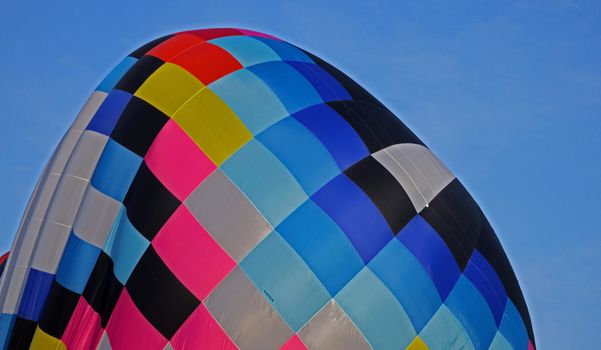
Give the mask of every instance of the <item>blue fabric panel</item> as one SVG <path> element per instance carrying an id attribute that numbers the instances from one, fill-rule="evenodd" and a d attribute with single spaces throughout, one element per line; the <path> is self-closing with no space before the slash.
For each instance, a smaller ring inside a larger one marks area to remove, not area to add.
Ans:
<path id="1" fill-rule="evenodd" d="M 323 143 L 343 171 L 362 159 L 368 156 L 370 152 L 354 129 L 337 113 L 330 107 L 324 104 L 319 104 L 295 113 L 293 117 L 299 121 L 306 127 L 313 132 L 316 137 Z"/>
<path id="2" fill-rule="evenodd" d="M 420 262 L 428 273 L 433 281 L 442 300 L 445 299 L 459 277 L 461 272 L 452 254 L 442 239 L 424 218 L 417 214 L 396 236 Z"/>
<path id="3" fill-rule="evenodd" d="M 386 245 L 378 255 L 372 259 L 368 266 L 373 272 L 392 292 L 403 307 L 408 315 L 416 331 L 419 332 L 436 312 L 442 303 L 435 286 L 423 267 L 411 253 L 398 241 L 398 240 L 393 239 Z"/>
<path id="4" fill-rule="evenodd" d="M 100 249 L 84 241 L 72 233 L 69 238 L 58 268 L 56 276 L 56 280 L 63 286 L 79 294 L 82 294 L 88 279 L 93 269 L 99 254 L 100 254 Z"/>
<path id="5" fill-rule="evenodd" d="M 44 307 L 47 296 L 54 279 L 54 275 L 31 268 L 28 275 L 27 280 L 21 299 L 18 312 L 17 314 L 22 318 L 37 322 Z"/>
<path id="6" fill-rule="evenodd" d="M 267 45 L 280 56 L 281 59 L 285 61 L 300 61 L 304 62 L 313 63 L 310 57 L 303 52 L 299 49 L 285 42 L 273 39 L 261 37 L 254 37 Z"/>
<path id="7" fill-rule="evenodd" d="M 141 157 L 111 139 L 109 139 L 99 160 L 91 180 L 91 184 L 98 190 L 107 195 L 117 200 L 122 202 L 135 176 L 142 161 Z"/>
<path id="8" fill-rule="evenodd" d="M 312 133 L 294 118 L 285 118 L 272 126 L 257 136 L 257 139 L 267 147 L 286 166 L 303 188 L 308 195 L 312 194 L 333 178 L 340 173 L 340 170 L 328 151 Z"/>
<path id="9" fill-rule="evenodd" d="M 346 236 L 331 218 L 325 213 L 312 201 L 308 200 L 289 216 L 277 229 L 283 238 L 290 244 L 317 276 L 329 293 L 333 296 L 364 267 L 363 262 Z"/>
<path id="10" fill-rule="evenodd" d="M 328 183 L 313 195 L 312 199 L 340 226 L 359 253 L 365 263 L 369 262 L 393 237 L 393 233 L 382 215 L 366 194 L 347 177 L 341 174 Z"/>
<path id="11" fill-rule="evenodd" d="M 419 334 L 420 338 L 428 345 L 429 349 L 434 350 L 455 349 L 470 350 L 474 349 L 471 339 L 459 321 L 445 305 L 442 305 L 441 307 L 429 322 Z"/>
<path id="12" fill-rule="evenodd" d="M 260 64 L 247 68 L 264 81 L 275 93 L 284 105 L 290 114 L 316 104 L 323 103 L 322 99 L 318 93 L 308 81 L 296 70 L 287 63 L 280 61 L 274 61 Z"/>
<path id="13" fill-rule="evenodd" d="M 96 88 L 97 91 L 110 92 L 121 78 L 137 60 L 136 58 L 132 57 L 127 57 L 119 63 L 102 81 Z"/>
<path id="14" fill-rule="evenodd" d="M 416 334 L 411 322 L 400 304 L 382 282 L 368 269 L 364 269 L 338 293 L 335 299 L 353 321 L 374 349 L 403 349 L 411 343 Z"/>
<path id="15" fill-rule="evenodd" d="M 341 84 L 328 73 L 320 67 L 314 64 L 302 62 L 287 62 L 300 72 L 313 86 L 317 90 L 324 102 L 343 100 L 349 100 L 353 98 L 348 93 L 341 85 Z"/>
<path id="16" fill-rule="evenodd" d="M 466 277 L 461 276 L 445 302 L 447 306 L 461 323 L 468 334 L 473 344 L 476 349 L 487 349 L 492 341 L 497 330 L 496 324 L 491 312 L 485 300 L 476 288 Z"/>
<path id="17" fill-rule="evenodd" d="M 108 95 L 102 103 L 92 118 L 86 129 L 98 132 L 107 136 L 110 136 L 118 120 L 126 106 L 132 97 L 129 93 L 118 90 L 114 90 L 108 94 Z"/>
<path id="18" fill-rule="evenodd" d="M 328 302 L 331 298 L 326 290 L 309 268 L 278 233 L 275 231 L 270 234 L 239 264 L 264 296 L 287 322 L 294 331 L 298 331 L 304 324 Z"/>
<path id="19" fill-rule="evenodd" d="M 256 75 L 245 69 L 241 69 L 225 76 L 209 85 L 209 89 L 216 93 L 237 115 L 254 135 L 259 133 L 269 126 L 282 119 L 288 116 L 288 112 L 282 103 L 272 90 L 259 78 Z"/>
<path id="20" fill-rule="evenodd" d="M 16 315 L 2 313 L 0 316 L 0 349 L 7 349 L 12 333 L 16 317 Z"/>
<path id="21" fill-rule="evenodd" d="M 474 250 L 469 262 L 464 271 L 464 275 L 476 286 L 487 302 L 494 316 L 496 324 L 499 325 L 504 311 L 507 298 L 503 285 L 495 271 L 485 258 L 480 254 L 478 250 Z"/>
<path id="22" fill-rule="evenodd" d="M 150 243 L 143 235 L 138 232 L 128 219 L 125 208 L 122 206 L 112 228 L 108 239 L 103 250 L 111 257 L 114 263 L 113 269 L 116 277 L 123 285 L 125 285 L 134 268 L 146 250 Z"/>
<path id="23" fill-rule="evenodd" d="M 528 345 L 528 335 L 523 321 L 518 311 L 513 303 L 509 300 L 507 300 L 503 317 L 499 326 L 499 332 L 501 332 L 507 341 L 512 345 L 514 349 L 526 349 Z"/>
<path id="24" fill-rule="evenodd" d="M 274 61 L 279 61 L 281 57 L 267 45 L 263 42 L 251 36 L 228 36 L 210 40 L 209 42 L 222 48 L 229 52 L 233 56 L 245 67 L 265 62 Z"/>
<path id="25" fill-rule="evenodd" d="M 258 209 L 274 228 L 287 216 L 303 202 L 308 198 L 298 183 L 282 163 L 264 146 L 254 138 L 239 150 L 220 166 L 223 171 L 242 191 Z"/>

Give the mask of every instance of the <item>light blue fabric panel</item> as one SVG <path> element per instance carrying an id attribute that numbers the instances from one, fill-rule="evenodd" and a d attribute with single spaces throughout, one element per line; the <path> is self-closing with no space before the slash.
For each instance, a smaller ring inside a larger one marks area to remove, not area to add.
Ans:
<path id="1" fill-rule="evenodd" d="M 404 349 L 415 339 L 416 333 L 407 315 L 395 297 L 377 277 L 369 269 L 365 268 L 346 285 L 335 298 L 340 305 L 357 326 L 370 344 L 375 350 L 384 349 Z"/>
<path id="2" fill-rule="evenodd" d="M 290 244 L 317 276 L 329 292 L 333 296 L 364 267 L 364 263 L 344 233 L 328 215 L 312 201 L 308 200 L 289 216 L 277 229 L 284 239 Z"/>
<path id="3" fill-rule="evenodd" d="M 279 55 L 282 60 L 289 61 L 299 61 L 303 62 L 314 63 L 312 59 L 307 55 L 299 49 L 288 43 L 278 40 L 269 38 L 261 37 L 256 38 L 266 44 Z"/>
<path id="4" fill-rule="evenodd" d="M 8 346 L 14 325 L 15 320 L 17 315 L 1 313 L 0 316 L 0 349 L 6 349 Z"/>
<path id="5" fill-rule="evenodd" d="M 419 334 L 420 338 L 426 343 L 430 350 L 445 350 L 452 349 L 473 350 L 474 347 L 469 336 L 459 321 L 445 305 L 442 305 L 441 307 L 430 321 Z"/>
<path id="6" fill-rule="evenodd" d="M 501 332 L 507 341 L 516 349 L 528 348 L 528 334 L 519 312 L 513 303 L 508 298 L 505 309 L 499 328 L 499 332 Z"/>
<path id="7" fill-rule="evenodd" d="M 515 350 L 512 346 L 505 338 L 500 332 L 497 332 L 489 348 L 489 350 Z"/>
<path id="8" fill-rule="evenodd" d="M 241 190 L 257 208 L 272 226 L 276 226 L 297 207 L 306 200 L 307 196 L 298 183 L 282 163 L 261 143 L 254 139 L 244 146 L 222 164 L 221 169 Z"/>
<path id="9" fill-rule="evenodd" d="M 476 349 L 487 349 L 492 341 L 497 330 L 496 324 L 491 311 L 488 306 L 484 298 L 473 284 L 464 276 L 460 277 L 455 286 L 445 301 L 446 306 L 449 308 L 461 323 L 468 334 L 473 344 Z"/>
<path id="10" fill-rule="evenodd" d="M 104 250 L 112 259 L 114 263 L 113 271 L 116 277 L 124 286 L 139 260 L 142 256 L 150 243 L 146 238 L 136 230 L 127 217 L 125 208 L 121 207 L 120 211 L 111 230 L 110 235 L 105 246 Z"/>
<path id="11" fill-rule="evenodd" d="M 326 290 L 309 268 L 278 233 L 274 231 L 261 242 L 240 264 L 249 277 L 269 302 L 270 301 L 294 331 L 298 331 L 302 326 L 328 302 L 331 298 Z"/>
<path id="12" fill-rule="evenodd" d="M 294 113 L 303 109 L 323 102 L 319 94 L 306 78 L 302 74 L 285 62 L 279 61 L 264 63 L 247 68 L 260 78 L 272 89 L 282 102 L 290 114 Z"/>
<path id="13" fill-rule="evenodd" d="M 208 88 L 219 96 L 236 114 L 253 134 L 257 134 L 276 122 L 286 117 L 288 112 L 282 103 L 273 91 L 259 78 L 248 70 L 244 69 L 240 69 L 210 84 Z"/>
<path id="14" fill-rule="evenodd" d="M 84 241 L 72 233 L 69 238 L 59 266 L 56 275 L 56 280 L 63 286 L 78 294 L 82 294 L 89 277 L 93 269 L 99 254 L 100 254 L 100 249 Z"/>
<path id="15" fill-rule="evenodd" d="M 265 62 L 280 60 L 280 57 L 267 45 L 263 42 L 250 36 L 228 36 L 210 40 L 209 42 L 222 48 L 229 52 L 233 56 L 245 67 Z"/>
<path id="16" fill-rule="evenodd" d="M 137 60 L 136 58 L 128 56 L 117 65 L 113 69 L 102 81 L 96 88 L 97 91 L 110 92 L 116 84 L 121 78 Z"/>
<path id="17" fill-rule="evenodd" d="M 267 147 L 288 169 L 294 176 L 301 185 L 307 194 L 311 195 L 333 178 L 339 174 L 340 170 L 328 151 L 318 139 L 310 131 L 294 118 L 288 117 L 278 122 L 257 136 L 257 139 Z"/>
<path id="18" fill-rule="evenodd" d="M 442 303 L 437 291 L 436 287 L 423 267 L 411 252 L 397 239 L 393 239 L 378 253 L 368 266 L 379 279 L 387 286 L 404 308 L 418 333 L 436 312 Z"/>
<path id="19" fill-rule="evenodd" d="M 143 159 L 115 141 L 109 139 L 99 160 L 91 180 L 91 184 L 99 191 L 121 202 L 122 202 L 135 176 Z"/>

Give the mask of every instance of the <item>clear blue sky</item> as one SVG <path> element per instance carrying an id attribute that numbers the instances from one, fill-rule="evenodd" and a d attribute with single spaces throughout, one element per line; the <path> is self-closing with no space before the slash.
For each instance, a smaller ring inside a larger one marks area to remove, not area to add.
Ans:
<path id="1" fill-rule="evenodd" d="M 390 107 L 454 171 L 476 198 L 493 224 L 514 265 L 529 304 L 540 349 L 599 349 L 601 336 L 601 3 L 596 0 L 501 1 L 495 0 L 435 1 L 364 1 L 283 1 L 259 2 L 208 1 L 132 2 L 40 1 L 34 6 L 28 0 L 3 3 L 0 20 L 0 251 L 8 249 L 32 188 L 52 150 L 94 87 L 119 60 L 137 46 L 157 36 L 184 29 L 224 26 L 244 27 L 271 33 L 316 53 L 348 73 Z"/>

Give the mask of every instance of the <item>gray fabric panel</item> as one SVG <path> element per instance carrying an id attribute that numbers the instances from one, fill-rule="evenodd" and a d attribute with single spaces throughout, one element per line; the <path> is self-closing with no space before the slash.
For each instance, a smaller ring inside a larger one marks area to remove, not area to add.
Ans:
<path id="1" fill-rule="evenodd" d="M 168 342 L 163 349 L 164 350 L 174 350 L 174 349 L 170 342 Z"/>
<path id="2" fill-rule="evenodd" d="M 100 340 L 96 348 L 96 350 L 112 350 L 111 344 L 110 343 L 106 332 L 103 332 Z"/>
<path id="3" fill-rule="evenodd" d="M 70 226 L 65 226 L 51 221 L 47 221 L 42 224 L 42 227 L 36 243 L 36 247 L 32 259 L 31 267 L 41 271 L 53 274 L 56 272 L 59 263 L 71 230 Z"/>
<path id="4" fill-rule="evenodd" d="M 279 349 L 294 333 L 291 328 L 287 325 L 249 279 L 239 266 L 238 266 L 217 286 L 204 302 L 213 316 L 240 349 L 249 350 L 260 350 Z"/>
<path id="5" fill-rule="evenodd" d="M 92 186 L 88 186 L 78 212 L 73 226 L 73 230 L 78 237 L 95 246 L 101 248 L 105 245 L 108 235 L 121 206 L 120 202 L 104 194 L 97 190 Z"/>
<path id="6" fill-rule="evenodd" d="M 217 168 L 205 181 L 204 180 L 186 200 L 185 204 L 197 219 L 224 249 L 238 262 L 264 237 L 273 229 L 263 217 L 236 186 Z"/>
<path id="7" fill-rule="evenodd" d="M 105 99 L 108 94 L 104 92 L 94 91 L 88 99 L 79 113 L 71 127 L 71 129 L 75 130 L 84 131 L 87 126 L 94 115 L 102 103 Z"/>
<path id="8" fill-rule="evenodd" d="M 371 155 L 379 162 L 392 174 L 405 190 L 412 202 L 417 212 L 419 212 L 447 185 L 454 179 L 453 175 L 429 149 L 423 146 L 414 144 L 398 144 L 386 148 Z"/>
<path id="9" fill-rule="evenodd" d="M 333 299 L 327 304 L 297 333 L 308 349 L 315 350 L 329 350 L 334 349 L 357 350 L 369 350 L 371 347 L 361 333 L 350 319 Z"/>
<path id="10" fill-rule="evenodd" d="M 108 139 L 107 136 L 95 132 L 85 131 L 82 135 L 67 164 L 64 173 L 88 180 L 90 179 Z"/>
<path id="11" fill-rule="evenodd" d="M 57 187 L 59 182 L 61 178 L 61 175 L 55 173 L 53 174 L 49 174 L 46 180 L 38 193 L 35 204 L 32 207 L 31 218 L 41 220 L 43 220 L 46 214 L 48 207 Z"/>
<path id="12" fill-rule="evenodd" d="M 79 208 L 80 204 L 89 182 L 80 178 L 67 175 L 63 175 L 51 202 L 47 216 L 47 220 L 71 227 Z"/>

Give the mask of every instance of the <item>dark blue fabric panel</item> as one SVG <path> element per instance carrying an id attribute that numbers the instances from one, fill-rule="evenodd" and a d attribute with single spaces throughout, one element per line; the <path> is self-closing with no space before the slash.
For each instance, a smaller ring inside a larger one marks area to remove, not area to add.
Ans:
<path id="1" fill-rule="evenodd" d="M 342 229 L 353 244 L 365 263 L 369 262 L 393 237 L 393 233 L 381 213 L 365 193 L 346 176 L 341 174 L 335 178 L 311 197 Z"/>

